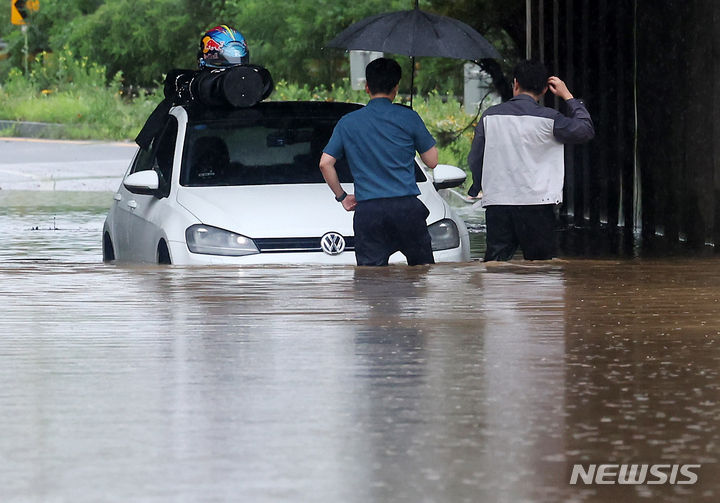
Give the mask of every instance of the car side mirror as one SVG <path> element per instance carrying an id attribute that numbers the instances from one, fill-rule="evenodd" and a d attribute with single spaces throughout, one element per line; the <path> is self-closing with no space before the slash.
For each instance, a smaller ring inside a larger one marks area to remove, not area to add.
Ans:
<path id="1" fill-rule="evenodd" d="M 440 189 L 456 187 L 464 183 L 467 176 L 463 170 L 453 165 L 439 164 L 432 170 L 434 187 L 438 190 Z"/>
<path id="2" fill-rule="evenodd" d="M 157 194 L 159 186 L 159 178 L 157 173 L 153 170 L 143 170 L 131 174 L 125 178 L 123 184 L 127 190 L 134 194 L 153 195 Z"/>

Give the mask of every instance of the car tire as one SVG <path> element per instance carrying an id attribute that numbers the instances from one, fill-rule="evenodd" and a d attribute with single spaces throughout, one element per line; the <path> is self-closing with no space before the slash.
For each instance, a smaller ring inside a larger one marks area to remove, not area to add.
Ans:
<path id="1" fill-rule="evenodd" d="M 114 248 L 109 233 L 105 232 L 103 238 L 102 250 L 103 252 L 103 262 L 110 262 L 116 260 Z"/>
<path id="2" fill-rule="evenodd" d="M 157 255 L 158 259 L 158 264 L 171 265 L 172 263 L 170 255 L 169 250 L 165 241 L 161 240 L 158 245 Z"/>

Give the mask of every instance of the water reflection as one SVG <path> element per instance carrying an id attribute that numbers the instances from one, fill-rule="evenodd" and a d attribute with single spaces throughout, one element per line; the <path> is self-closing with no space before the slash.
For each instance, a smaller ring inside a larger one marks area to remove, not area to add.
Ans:
<path id="1" fill-rule="evenodd" d="M 112 193 L 78 192 L 0 191 L 0 263 L 34 261 L 99 262 L 102 258 L 99 240 L 105 215 L 112 201 Z"/>
<path id="2" fill-rule="evenodd" d="M 566 501 L 686 501 L 718 498 L 718 458 L 720 296 L 717 260 L 669 261 L 558 261 L 548 264 L 461 264 L 411 268 L 299 267 L 194 268 L 102 265 L 98 229 L 104 215 L 103 205 L 67 206 L 64 199 L 36 210 L 8 204 L 0 214 L 0 426 L 1 492 L 3 501 Z M 574 463 L 623 463 L 702 463 L 698 486 L 569 486 L 569 472 Z M 59 230 L 28 230 L 54 218 Z"/>
<path id="3" fill-rule="evenodd" d="M 566 409 L 568 421 L 576 427 L 566 437 L 572 458 L 588 463 L 602 458 L 619 464 L 641 459 L 670 464 L 703 464 L 698 487 L 675 486 L 673 501 L 717 500 L 718 456 L 717 418 L 720 411 L 718 387 L 720 296 L 718 288 L 718 262 L 694 260 L 686 262 L 641 261 L 589 263 L 592 276 L 574 267 L 566 272 L 568 285 L 576 294 L 568 299 L 566 310 L 567 336 L 567 370 L 565 394 L 573 399 Z M 627 490 L 618 486 L 607 486 L 599 493 L 607 499 L 627 497 Z M 637 486 L 637 495 L 650 498 L 658 493 L 649 486 Z"/>

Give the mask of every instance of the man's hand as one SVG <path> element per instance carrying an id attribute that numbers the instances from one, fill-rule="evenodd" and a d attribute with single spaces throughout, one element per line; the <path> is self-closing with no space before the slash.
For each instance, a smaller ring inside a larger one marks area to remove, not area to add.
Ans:
<path id="1" fill-rule="evenodd" d="M 565 83 L 559 78 L 555 76 L 551 76 L 548 80 L 548 87 L 553 94 L 559 97 L 564 100 L 568 100 L 573 98 L 573 96 L 568 89 Z"/>
<path id="2" fill-rule="evenodd" d="M 349 212 L 355 210 L 357 203 L 356 199 L 354 195 L 355 194 L 348 194 L 345 198 L 341 203 L 344 209 Z"/>
<path id="3" fill-rule="evenodd" d="M 326 182 L 331 189 L 336 198 L 340 197 L 344 191 L 339 181 L 336 169 L 335 170 L 336 159 L 332 156 L 326 153 L 323 153 L 320 160 L 319 167 Z M 354 211 L 357 203 L 354 194 L 347 194 L 341 202 L 342 205 L 346 211 Z"/>

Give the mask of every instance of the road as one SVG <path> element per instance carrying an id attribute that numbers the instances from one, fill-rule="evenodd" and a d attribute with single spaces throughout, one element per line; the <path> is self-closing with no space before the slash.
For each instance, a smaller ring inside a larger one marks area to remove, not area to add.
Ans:
<path id="1" fill-rule="evenodd" d="M 116 189 L 137 148 L 134 143 L 83 141 L 69 141 L 11 138 L 0 139 L 0 190 L 88 191 L 112 191 Z"/>

